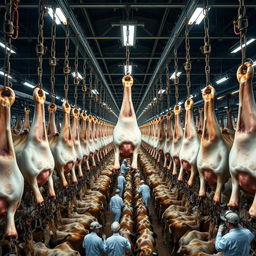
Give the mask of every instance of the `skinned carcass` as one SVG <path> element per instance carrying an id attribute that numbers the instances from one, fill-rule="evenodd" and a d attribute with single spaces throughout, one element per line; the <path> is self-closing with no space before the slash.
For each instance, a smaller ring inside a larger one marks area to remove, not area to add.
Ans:
<path id="1" fill-rule="evenodd" d="M 164 166 L 162 167 L 169 169 L 171 168 L 172 158 L 171 160 L 171 155 L 170 153 L 172 144 L 173 136 L 173 130 L 172 117 L 172 113 L 170 112 L 169 111 L 166 115 L 166 135 L 165 139 L 164 152 L 165 157 Z"/>
<path id="2" fill-rule="evenodd" d="M 127 157 L 131 155 L 131 153 L 133 157 L 132 162 L 132 168 L 137 169 L 137 160 L 138 152 L 141 142 L 141 132 L 138 126 L 132 100 L 131 88 L 133 84 L 133 79 L 131 75 L 127 75 L 122 78 L 122 83 L 124 87 L 124 92 L 122 105 L 118 120 L 113 132 L 113 139 L 115 147 L 115 156 L 114 169 L 120 169 L 120 155 L 123 157 Z"/>
<path id="3" fill-rule="evenodd" d="M 73 183 L 76 183 L 77 181 L 75 170 L 76 154 L 70 128 L 70 113 L 71 109 L 70 104 L 66 101 L 64 101 L 62 105 L 62 109 L 64 113 L 63 121 L 60 133 L 58 137 L 58 139 L 55 146 L 53 150 L 53 152 L 55 163 L 55 168 L 60 178 L 63 187 L 67 187 L 68 185 L 67 178 L 66 180 L 65 174 L 67 174 L 71 172 L 71 179 Z"/>
<path id="4" fill-rule="evenodd" d="M 95 150 L 94 133 L 94 122 L 95 120 L 93 116 L 92 115 L 88 115 L 87 119 L 88 121 L 87 134 L 87 138 L 89 149 L 89 156 L 91 167 L 96 167 L 96 165 L 94 155 L 96 148 Z"/>
<path id="5" fill-rule="evenodd" d="M 58 137 L 59 133 L 56 126 L 55 118 L 55 114 L 57 110 L 57 108 L 56 104 L 52 103 L 48 106 L 49 118 L 47 129 L 47 133 L 50 147 L 53 152 L 53 150 L 57 142 Z"/>
<path id="6" fill-rule="evenodd" d="M 190 176 L 188 182 L 188 186 L 192 186 L 194 182 L 194 179 L 197 173 L 197 167 L 196 162 L 199 149 L 200 145 L 199 139 L 194 121 L 193 116 L 193 100 L 190 98 L 188 98 L 185 103 L 185 111 L 186 109 L 185 118 L 185 123 L 184 134 L 181 148 L 180 153 L 181 168 L 180 169 L 178 180 L 181 181 L 183 180 L 184 171 L 190 172 Z"/>
<path id="7" fill-rule="evenodd" d="M 30 109 L 26 107 L 24 109 L 24 119 L 23 126 L 22 128 L 23 132 L 29 132 L 30 128 L 30 122 L 29 117 Z"/>
<path id="8" fill-rule="evenodd" d="M 17 158 L 18 164 L 26 182 L 29 184 L 34 193 L 35 197 L 36 203 L 42 203 L 44 200 L 40 191 L 38 188 L 48 182 L 48 190 L 49 196 L 54 197 L 55 195 L 52 176 L 54 168 L 54 161 L 53 156 L 51 152 L 49 144 L 45 124 L 45 114 L 44 103 L 46 99 L 45 92 L 39 88 L 35 88 L 33 94 L 35 102 L 35 107 L 33 120 L 26 142 L 22 151 L 17 154 Z"/>
<path id="9" fill-rule="evenodd" d="M 16 159 L 12 138 L 10 120 L 11 116 L 10 109 L 15 100 L 15 95 L 14 91 L 10 88 L 6 87 L 0 89 L 0 151 L 0 217 L 6 216 L 6 225 L 4 233 L 6 237 L 16 237 L 18 236 L 15 225 L 14 218 L 15 213 L 20 204 L 23 193 L 24 187 L 24 180 L 22 175 L 17 164 Z"/>
<path id="10" fill-rule="evenodd" d="M 82 149 L 83 157 L 82 164 L 86 165 L 85 166 L 85 170 L 88 171 L 90 170 L 89 161 L 88 163 L 89 154 L 90 154 L 88 142 L 87 137 L 87 131 L 86 126 L 87 116 L 85 112 L 82 112 L 81 114 L 82 124 L 80 134 L 80 144 Z"/>
<path id="11" fill-rule="evenodd" d="M 163 157 L 163 151 L 165 144 L 165 140 L 164 123 L 164 116 L 162 116 L 158 118 L 158 132 L 157 137 L 156 154 L 156 159 L 158 163 L 160 162 L 162 157 Z"/>
<path id="12" fill-rule="evenodd" d="M 230 152 L 229 163 L 230 172 L 232 179 L 232 192 L 228 206 L 237 207 L 239 202 L 239 186 L 246 192 L 255 197 L 248 213 L 254 218 L 256 218 L 256 165 L 255 157 L 256 153 L 256 108 L 253 90 L 252 80 L 254 75 L 254 71 L 251 62 L 246 62 L 238 68 L 237 74 L 237 78 L 240 85 L 239 100 L 239 107 L 237 127 L 233 144 Z"/>
<path id="13" fill-rule="evenodd" d="M 221 191 L 224 184 L 229 178 L 228 159 L 228 149 L 223 139 L 220 128 L 217 121 L 214 108 L 214 103 L 215 89 L 209 85 L 203 89 L 202 94 L 204 101 L 204 122 L 199 152 L 198 154 L 197 163 L 200 179 L 200 185 L 199 196 L 202 197 L 206 196 L 206 181 L 211 187 L 216 187 L 214 196 L 213 200 L 216 202 L 220 202 L 221 198 Z"/>
<path id="14" fill-rule="evenodd" d="M 182 145 L 183 135 L 183 130 L 182 128 L 180 119 L 181 107 L 180 105 L 175 105 L 174 108 L 175 121 L 174 128 L 174 132 L 171 150 L 171 156 L 173 160 L 173 170 L 172 174 L 175 175 L 179 174 L 178 173 L 178 170 L 180 166 L 180 161 L 179 157 L 180 151 Z"/>

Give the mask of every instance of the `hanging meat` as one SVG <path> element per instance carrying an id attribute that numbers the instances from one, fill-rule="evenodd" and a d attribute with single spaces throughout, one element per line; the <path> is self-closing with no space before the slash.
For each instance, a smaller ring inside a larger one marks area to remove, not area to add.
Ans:
<path id="1" fill-rule="evenodd" d="M 183 179 L 184 171 L 189 172 L 190 176 L 188 181 L 188 185 L 191 187 L 193 185 L 195 177 L 197 173 L 197 167 L 196 162 L 199 149 L 200 145 L 199 139 L 194 121 L 193 114 L 193 100 L 190 98 L 188 98 L 185 103 L 185 111 L 186 109 L 185 117 L 185 121 L 184 134 L 181 148 L 180 152 L 180 156 L 181 166 L 179 175 L 178 180 L 182 181 Z"/>
<path id="2" fill-rule="evenodd" d="M 89 154 L 90 154 L 88 142 L 87 137 L 87 131 L 86 126 L 87 116 L 85 112 L 82 112 L 81 114 L 82 124 L 80 134 L 80 142 L 82 150 L 83 156 L 82 164 L 85 165 L 85 170 L 89 171 L 90 170 L 89 161 L 88 163 Z"/>
<path id="3" fill-rule="evenodd" d="M 82 167 L 82 163 L 83 155 L 81 146 L 80 142 L 80 138 L 79 134 L 80 130 L 80 112 L 78 108 L 73 108 L 72 111 L 72 134 L 73 138 L 74 146 L 76 153 L 76 159 L 75 166 L 77 169 L 78 178 L 83 176 Z"/>
<path id="4" fill-rule="evenodd" d="M 132 168 L 137 169 L 137 160 L 138 152 L 141 142 L 141 134 L 140 130 L 138 126 L 136 117 L 132 101 L 132 95 L 131 90 L 133 83 L 133 79 L 131 75 L 127 75 L 122 78 L 122 83 L 124 87 L 124 92 L 122 104 L 118 120 L 113 132 L 113 139 L 115 147 L 115 156 L 114 169 L 120 169 L 120 157 L 128 157 L 131 155 L 133 156 L 132 163 Z"/>
<path id="5" fill-rule="evenodd" d="M 24 109 L 24 120 L 22 130 L 23 134 L 24 132 L 27 133 L 28 133 L 30 129 L 30 122 L 29 117 L 30 109 L 26 107 Z"/>
<path id="6" fill-rule="evenodd" d="M 254 218 L 256 218 L 256 177 L 255 179 L 256 163 L 255 159 L 256 153 L 256 108 L 252 81 L 254 74 L 252 63 L 246 62 L 238 68 L 237 74 L 237 78 L 240 85 L 239 98 L 239 107 L 237 127 L 233 144 L 229 158 L 229 166 L 232 179 L 232 193 L 228 206 L 237 207 L 239 202 L 239 186 L 246 192 L 252 195 L 254 198 L 253 202 L 249 210 L 249 214 Z"/>
<path id="7" fill-rule="evenodd" d="M 229 154 L 227 146 L 224 141 L 222 135 L 215 113 L 214 104 L 215 89 L 209 85 L 202 90 L 202 96 L 204 100 L 204 121 L 202 134 L 198 156 L 197 161 L 197 165 L 199 173 L 200 179 L 200 187 L 199 196 L 202 197 L 206 196 L 206 181 L 211 187 L 216 187 L 214 196 L 213 200 L 216 202 L 220 202 L 221 198 L 221 191 L 224 184 L 229 178 L 228 159 L 228 154 Z"/>
<path id="8" fill-rule="evenodd" d="M 170 153 L 172 144 L 173 136 L 173 130 L 172 117 L 172 113 L 170 112 L 169 111 L 166 115 L 166 135 L 164 149 L 165 158 L 164 165 L 163 167 L 169 169 L 171 164 L 171 155 Z"/>
<path id="9" fill-rule="evenodd" d="M 53 152 L 53 150 L 57 142 L 58 137 L 59 133 L 56 126 L 55 116 L 57 109 L 57 108 L 56 104 L 52 103 L 48 106 L 48 108 L 49 116 L 47 129 L 47 133 L 50 147 Z"/>
<path id="10" fill-rule="evenodd" d="M 96 167 L 96 165 L 94 155 L 95 150 L 94 137 L 94 117 L 92 115 L 88 115 L 88 128 L 87 137 L 89 149 L 90 155 L 89 153 L 89 158 L 91 163 L 91 167 Z"/>
<path id="11" fill-rule="evenodd" d="M 63 121 L 58 139 L 54 149 L 53 148 L 53 152 L 55 163 L 55 168 L 60 178 L 63 187 L 67 187 L 68 185 L 67 178 L 66 180 L 65 174 L 69 174 L 71 171 L 71 179 L 73 183 L 77 183 L 77 179 L 75 171 L 76 153 L 75 151 L 73 139 L 71 134 L 70 121 L 70 113 L 71 109 L 70 104 L 66 101 L 64 101 L 62 105 L 63 115 Z"/>
<path id="12" fill-rule="evenodd" d="M 157 142 L 156 151 L 156 159 L 158 163 L 163 159 L 163 151 L 165 143 L 165 139 L 164 124 L 164 116 L 160 116 L 158 120 L 158 134 L 157 138 L 158 138 Z"/>
<path id="13" fill-rule="evenodd" d="M 24 180 L 22 175 L 17 164 L 16 159 L 12 138 L 11 129 L 11 116 L 10 109 L 15 100 L 15 96 L 14 92 L 11 88 L 7 87 L 0 89 L 0 153 L 0 218 L 6 216 L 6 225 L 4 233 L 6 237 L 16 237 L 18 236 L 15 225 L 14 218 L 15 213 L 20 204 L 23 193 L 24 185 Z"/>
<path id="14" fill-rule="evenodd" d="M 19 134 L 22 127 L 22 122 L 21 115 L 19 112 L 17 115 L 15 124 L 12 130 L 12 133 L 15 135 Z"/>
<path id="15" fill-rule="evenodd" d="M 183 130 L 181 124 L 180 116 L 181 110 L 181 106 L 179 105 L 175 105 L 174 108 L 175 121 L 174 126 L 174 132 L 171 150 L 171 156 L 173 160 L 173 170 L 172 174 L 175 175 L 179 174 L 178 173 L 178 169 L 180 168 L 180 160 L 179 156 L 183 138 Z"/>
<path id="16" fill-rule="evenodd" d="M 18 164 L 26 182 L 29 184 L 34 193 L 35 197 L 36 203 L 42 203 L 44 200 L 39 189 L 39 187 L 43 185 L 48 181 L 48 190 L 49 196 L 54 197 L 55 195 L 52 176 L 54 168 L 54 160 L 50 148 L 46 131 L 45 122 L 45 116 L 44 103 L 46 99 L 45 92 L 39 88 L 35 88 L 33 94 L 35 102 L 35 107 L 33 120 L 26 142 L 22 151 L 17 156 Z"/>

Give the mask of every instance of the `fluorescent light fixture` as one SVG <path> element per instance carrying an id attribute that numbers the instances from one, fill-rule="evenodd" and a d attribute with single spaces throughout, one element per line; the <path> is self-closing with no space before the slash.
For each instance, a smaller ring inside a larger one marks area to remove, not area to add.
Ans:
<path id="1" fill-rule="evenodd" d="M 83 79 L 82 75 L 78 72 L 77 73 L 78 78 L 82 80 Z M 75 79 L 76 73 L 76 72 L 72 72 L 72 75 Z"/>
<path id="2" fill-rule="evenodd" d="M 92 89 L 94 90 L 91 90 L 93 94 L 98 95 L 99 93 L 96 89 Z"/>
<path id="3" fill-rule="evenodd" d="M 48 95 L 49 95 L 49 92 L 48 92 L 44 90 L 45 94 Z"/>
<path id="4" fill-rule="evenodd" d="M 233 91 L 231 94 L 233 95 L 239 93 L 239 90 L 235 90 L 237 91 Z"/>
<path id="5" fill-rule="evenodd" d="M 123 46 L 134 46 L 135 30 L 135 25 L 122 25 L 122 30 Z M 128 42 L 127 39 L 127 32 L 129 33 L 128 36 Z M 128 30 L 127 28 L 128 26 Z"/>
<path id="6" fill-rule="evenodd" d="M 158 92 L 158 94 L 164 94 L 166 90 L 164 89 L 160 89 Z"/>
<path id="7" fill-rule="evenodd" d="M 8 51 L 14 54 L 16 54 L 16 52 L 5 45 L 4 43 L 0 42 L 0 47 L 4 48 L 5 49 L 6 47 L 7 51 Z"/>
<path id="8" fill-rule="evenodd" d="M 64 102 L 66 100 L 63 98 L 62 97 L 61 102 Z"/>
<path id="9" fill-rule="evenodd" d="M 56 16 L 55 19 L 56 24 L 58 25 L 62 23 L 65 25 L 67 25 L 67 20 L 64 14 L 61 9 L 62 8 L 56 8 L 55 15 Z M 48 8 L 48 13 L 53 20 L 53 15 L 54 13 L 52 8 Z"/>
<path id="10" fill-rule="evenodd" d="M 225 106 L 224 109 L 227 109 L 229 107 Z"/>
<path id="11" fill-rule="evenodd" d="M 216 99 L 219 100 L 220 100 L 224 98 L 224 96 L 220 96 Z"/>
<path id="12" fill-rule="evenodd" d="M 154 101 L 158 100 L 157 99 L 156 96 L 153 100 Z"/>
<path id="13" fill-rule="evenodd" d="M 241 50 L 241 48 L 243 48 L 248 45 L 255 41 L 256 39 L 254 38 L 252 38 L 244 44 L 241 46 L 243 47 L 239 46 L 232 51 L 231 52 L 231 53 L 235 53 Z"/>
<path id="14" fill-rule="evenodd" d="M 175 76 L 175 72 L 174 71 L 170 78 L 172 80 L 174 80 Z M 177 77 L 179 77 L 180 76 L 182 72 L 177 72 Z"/>
<path id="15" fill-rule="evenodd" d="M 252 67 L 256 66 L 256 61 L 254 61 L 252 66 L 254 66 Z"/>
<path id="16" fill-rule="evenodd" d="M 131 74 L 132 74 L 132 65 L 128 65 L 128 73 Z M 124 74 L 127 74 L 127 65 L 124 65 Z"/>
<path id="17" fill-rule="evenodd" d="M 196 8 L 196 9 L 192 15 L 189 21 L 188 22 L 189 25 L 192 25 L 194 23 L 198 25 L 201 23 L 205 16 L 204 11 L 203 13 L 203 8 L 200 7 Z"/>
<path id="18" fill-rule="evenodd" d="M 31 88 L 35 88 L 35 85 L 32 84 L 28 82 L 24 82 L 23 85 L 24 85 Z"/>
<path id="19" fill-rule="evenodd" d="M 183 104 L 183 101 L 181 101 L 177 103 L 180 105 Z"/>
<path id="20" fill-rule="evenodd" d="M 215 82 L 217 83 L 215 84 L 219 84 L 224 82 L 228 80 L 230 78 L 226 76 L 222 78 L 221 78 Z"/>
<path id="21" fill-rule="evenodd" d="M 9 79 L 13 79 L 13 77 L 12 76 L 8 75 L 2 71 L 0 71 L 0 75 L 3 76 L 8 76 Z"/>
<path id="22" fill-rule="evenodd" d="M 60 100 L 60 97 L 58 96 L 55 97 L 57 98 L 55 99 Z"/>

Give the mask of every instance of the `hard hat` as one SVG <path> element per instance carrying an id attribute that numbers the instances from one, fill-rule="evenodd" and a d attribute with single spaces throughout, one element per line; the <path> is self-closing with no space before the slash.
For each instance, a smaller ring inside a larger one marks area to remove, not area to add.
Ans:
<path id="1" fill-rule="evenodd" d="M 116 191 L 116 193 L 120 193 L 120 189 L 116 189 L 115 193 Z"/>
<path id="2" fill-rule="evenodd" d="M 123 163 L 126 163 L 128 161 L 125 159 L 124 158 Z"/>
<path id="3" fill-rule="evenodd" d="M 119 231 L 120 227 L 120 224 L 117 222 L 113 222 L 111 226 L 112 233 L 113 231 L 114 233 Z"/>
<path id="4" fill-rule="evenodd" d="M 237 213 L 230 210 L 226 210 L 228 211 L 225 211 L 223 215 L 220 216 L 221 220 L 225 221 L 231 224 L 238 224 L 240 220 L 239 215 Z"/>
<path id="5" fill-rule="evenodd" d="M 144 183 L 144 180 L 141 180 L 140 183 Z"/>
<path id="6" fill-rule="evenodd" d="M 98 223 L 100 222 L 94 221 L 90 224 L 90 228 L 91 230 L 100 228 L 103 226 Z"/>

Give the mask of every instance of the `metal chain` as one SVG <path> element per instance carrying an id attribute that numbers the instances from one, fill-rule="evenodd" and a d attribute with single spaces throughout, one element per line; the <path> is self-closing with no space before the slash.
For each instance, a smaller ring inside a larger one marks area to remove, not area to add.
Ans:
<path id="1" fill-rule="evenodd" d="M 162 73 L 161 71 L 159 80 L 160 86 L 160 95 L 161 107 L 161 111 L 163 111 L 163 100 L 164 96 L 163 93 L 164 95 L 163 88 Z"/>
<path id="2" fill-rule="evenodd" d="M 55 98 L 56 98 L 54 86 L 55 86 L 55 70 L 57 62 L 56 59 L 56 8 L 54 8 L 53 11 L 53 18 L 51 30 L 51 40 L 52 38 L 51 45 L 51 57 L 49 63 L 51 67 L 51 74 L 50 78 L 51 86 L 51 102 L 54 103 L 55 103 Z"/>
<path id="3" fill-rule="evenodd" d="M 80 46 L 76 45 L 75 54 L 75 70 L 74 83 L 75 88 L 74 93 L 75 107 L 77 107 L 77 103 L 78 95 L 77 89 L 80 82 L 80 78 L 78 76 L 78 61 L 79 47 Z"/>
<path id="4" fill-rule="evenodd" d="M 205 67 L 206 81 L 206 85 L 209 85 L 210 83 L 210 59 L 211 47 L 209 33 L 209 24 L 208 11 L 209 9 L 208 4 L 208 0 L 205 0 L 204 3 L 204 8 L 203 12 L 205 16 L 204 21 L 204 34 L 205 32 L 204 40 L 203 53 L 205 56 Z"/>
<path id="5" fill-rule="evenodd" d="M 82 98 L 83 104 L 82 102 L 83 106 L 83 110 L 85 110 L 85 95 L 87 90 L 86 81 L 86 60 L 84 60 L 83 67 L 83 78 L 82 85 L 83 99 Z"/>
<path id="6" fill-rule="evenodd" d="M 178 60 L 177 51 L 177 47 L 175 44 L 174 51 L 174 77 L 175 93 L 176 105 L 178 104 L 179 96 L 178 87 L 179 83 L 178 70 Z"/>
<path id="7" fill-rule="evenodd" d="M 170 73 L 168 64 L 166 64 L 166 88 L 167 102 L 168 110 L 169 112 L 170 104 Z"/>
<path id="8" fill-rule="evenodd" d="M 19 32 L 19 14 L 18 5 L 20 2 L 20 0 L 13 0 L 12 3 L 12 8 L 11 19 L 13 24 L 13 28 L 15 29 L 15 36 L 11 35 L 11 39 L 14 40 L 16 40 L 18 38 Z M 13 32 L 14 35 L 14 30 Z"/>
<path id="9" fill-rule="evenodd" d="M 67 102 L 68 98 L 68 92 L 69 88 L 68 79 L 68 75 L 70 74 L 71 70 L 69 64 L 69 30 L 68 26 L 66 26 L 66 30 L 65 43 L 65 52 L 64 69 L 63 68 L 64 76 L 64 85 L 65 99 Z"/>
<path id="10" fill-rule="evenodd" d="M 93 77 L 91 76 L 93 76 L 92 72 L 92 68 L 90 71 L 89 82 L 89 91 L 90 89 L 89 96 L 89 114 L 91 114 L 91 108 L 92 106 L 91 107 L 92 103 L 91 105 L 92 101 L 92 89 Z"/>
<path id="11" fill-rule="evenodd" d="M 39 14 L 38 27 L 38 31 L 37 44 L 36 51 L 38 58 L 38 66 L 37 70 L 38 76 L 38 83 L 37 85 L 41 90 L 43 86 L 42 82 L 43 68 L 43 58 L 42 58 L 45 53 L 44 38 L 43 32 L 44 26 L 44 17 L 45 11 L 44 4 L 44 0 L 40 0 L 39 3 Z"/>
<path id="12" fill-rule="evenodd" d="M 11 16 L 11 12 L 12 0 L 8 1 L 10 2 L 5 1 L 6 8 L 5 17 L 5 22 L 4 26 L 5 38 L 6 43 L 5 46 L 5 51 L 4 70 L 4 87 L 11 87 L 12 85 L 12 84 L 10 80 L 10 59 L 12 46 L 11 45 L 11 39 L 14 32 L 13 21 L 12 23 Z"/>
<path id="13" fill-rule="evenodd" d="M 126 76 L 129 72 L 129 64 L 130 54 L 130 50 L 128 45 L 129 41 L 129 26 L 127 23 L 127 34 L 126 49 Z"/>
<path id="14" fill-rule="evenodd" d="M 246 60 L 246 36 L 248 25 L 248 20 L 246 14 L 246 8 L 244 2 L 244 0 L 238 0 L 239 2 L 238 15 L 237 20 L 233 21 L 234 27 L 234 32 L 235 34 L 240 36 L 240 43 L 242 59 L 242 65 Z"/>
<path id="15" fill-rule="evenodd" d="M 184 64 L 184 68 L 186 72 L 186 80 L 187 94 L 188 99 L 190 96 L 191 81 L 190 78 L 191 65 L 190 54 L 190 45 L 189 36 L 188 25 L 186 25 L 185 32 L 185 40 L 186 56 L 186 62 Z"/>

